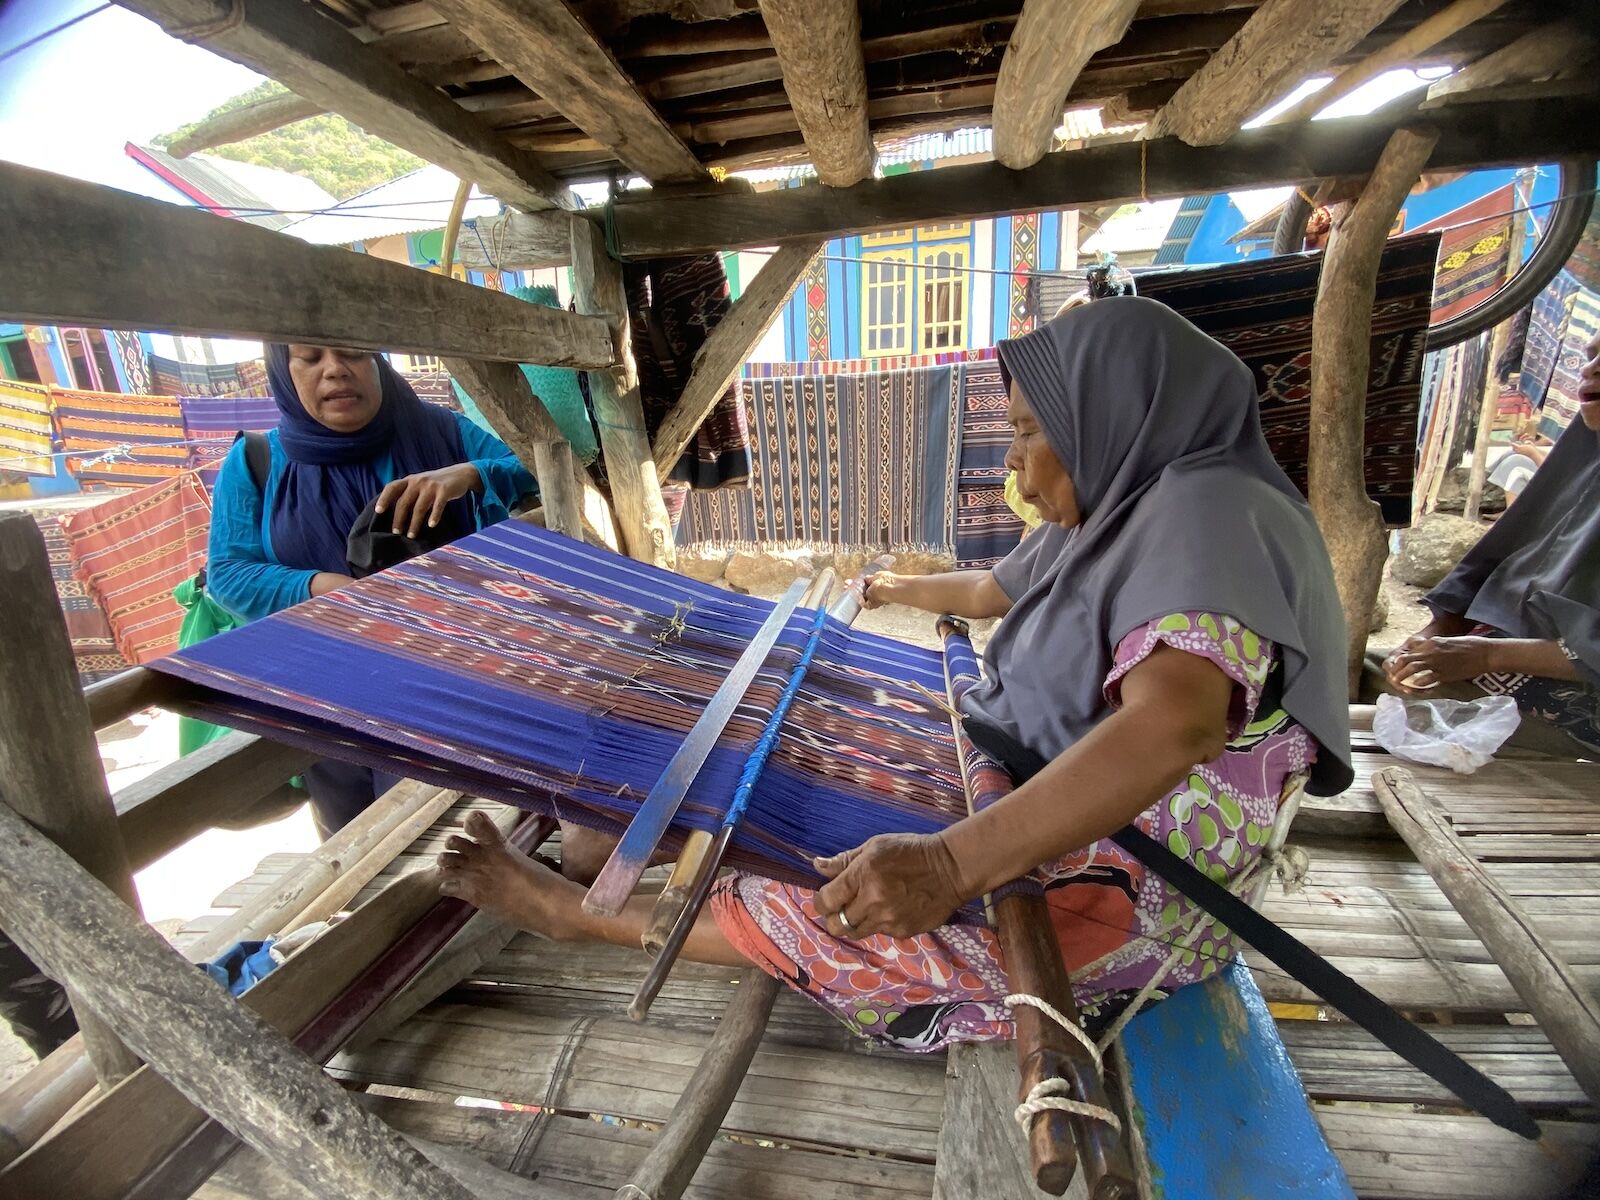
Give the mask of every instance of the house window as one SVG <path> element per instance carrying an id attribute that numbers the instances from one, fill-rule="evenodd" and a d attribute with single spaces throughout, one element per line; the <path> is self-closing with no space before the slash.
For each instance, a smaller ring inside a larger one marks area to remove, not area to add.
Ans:
<path id="1" fill-rule="evenodd" d="M 0 342 L 0 375 L 15 380 L 25 382 L 41 382 L 39 373 L 25 338 L 17 338 Z"/>
<path id="2" fill-rule="evenodd" d="M 911 252 L 906 249 L 887 251 L 864 252 L 862 268 L 863 306 L 863 353 L 867 356 L 907 353 L 911 344 L 911 308 L 910 304 Z"/>
<path id="3" fill-rule="evenodd" d="M 861 276 L 863 320 L 861 354 L 866 357 L 964 348 L 967 344 L 970 301 L 971 222 L 959 222 L 862 235 Z"/>
<path id="4" fill-rule="evenodd" d="M 120 383 L 112 357 L 105 332 L 100 330 L 84 330 L 84 336 L 92 355 L 100 382 L 101 389 L 106 391 L 121 390 Z"/>

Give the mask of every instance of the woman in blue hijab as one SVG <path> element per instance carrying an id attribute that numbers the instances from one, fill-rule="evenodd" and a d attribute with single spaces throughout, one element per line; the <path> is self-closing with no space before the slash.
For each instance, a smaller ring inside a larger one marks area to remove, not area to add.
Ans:
<path id="1" fill-rule="evenodd" d="M 349 534 L 370 507 L 398 533 L 428 545 L 442 544 L 506 518 L 513 503 L 536 492 L 535 481 L 504 443 L 458 414 L 424 403 L 384 358 L 368 351 L 295 344 L 266 346 L 269 387 L 279 413 L 279 427 L 266 435 L 271 466 L 258 486 L 242 438 L 224 460 L 214 490 L 206 585 L 211 597 L 243 621 L 255 620 L 352 582 Z M 306 773 L 319 830 L 326 836 L 346 823 L 398 780 L 361 768 L 326 761 Z"/>

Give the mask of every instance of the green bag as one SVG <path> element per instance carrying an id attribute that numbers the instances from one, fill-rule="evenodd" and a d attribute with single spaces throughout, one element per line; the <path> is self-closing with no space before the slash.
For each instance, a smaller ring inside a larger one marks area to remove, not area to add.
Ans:
<path id="1" fill-rule="evenodd" d="M 182 582 L 174 589 L 173 596 L 186 612 L 178 633 L 178 649 L 185 649 L 220 633 L 235 629 L 240 624 L 231 613 L 211 599 L 204 589 L 204 572 Z M 230 732 L 229 728 L 187 717 L 179 717 L 179 757 L 185 756 Z"/>

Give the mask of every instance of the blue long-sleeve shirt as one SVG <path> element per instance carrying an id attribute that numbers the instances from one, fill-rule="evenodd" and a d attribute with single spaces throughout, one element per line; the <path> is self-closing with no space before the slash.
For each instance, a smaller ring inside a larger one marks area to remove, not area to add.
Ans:
<path id="1" fill-rule="evenodd" d="M 231 448 L 222 465 L 213 490 L 206 587 L 212 597 L 242 620 L 253 621 L 308 599 L 314 571 L 283 565 L 273 551 L 269 518 L 288 463 L 276 429 L 266 434 L 271 453 L 271 467 L 264 487 L 258 489 L 251 475 L 242 439 Z M 467 459 L 479 471 L 484 490 L 475 497 L 479 529 L 509 517 L 509 507 L 523 497 L 538 493 L 534 479 L 504 443 L 463 416 L 455 414 Z M 373 464 L 382 485 L 395 479 L 391 455 L 385 454 Z"/>

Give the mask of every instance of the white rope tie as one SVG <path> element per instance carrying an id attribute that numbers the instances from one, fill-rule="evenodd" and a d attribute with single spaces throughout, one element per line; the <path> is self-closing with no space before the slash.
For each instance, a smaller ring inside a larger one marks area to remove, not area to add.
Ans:
<path id="1" fill-rule="evenodd" d="M 1119 1135 L 1122 1129 L 1120 1118 L 1111 1110 L 1103 1106 L 1071 1098 L 1072 1085 L 1063 1078 L 1047 1078 L 1035 1085 L 1013 1112 L 1025 1135 L 1029 1132 L 1033 1118 L 1046 1111 L 1060 1111 L 1104 1121 Z M 1026 1006 L 1034 1008 L 1049 1018 L 1080 1043 L 1092 1060 L 1097 1077 L 1103 1076 L 1101 1052 L 1076 1021 L 1070 1019 L 1058 1009 L 1040 997 L 1014 992 L 1005 997 L 1005 1003 L 1011 1007 Z"/>

